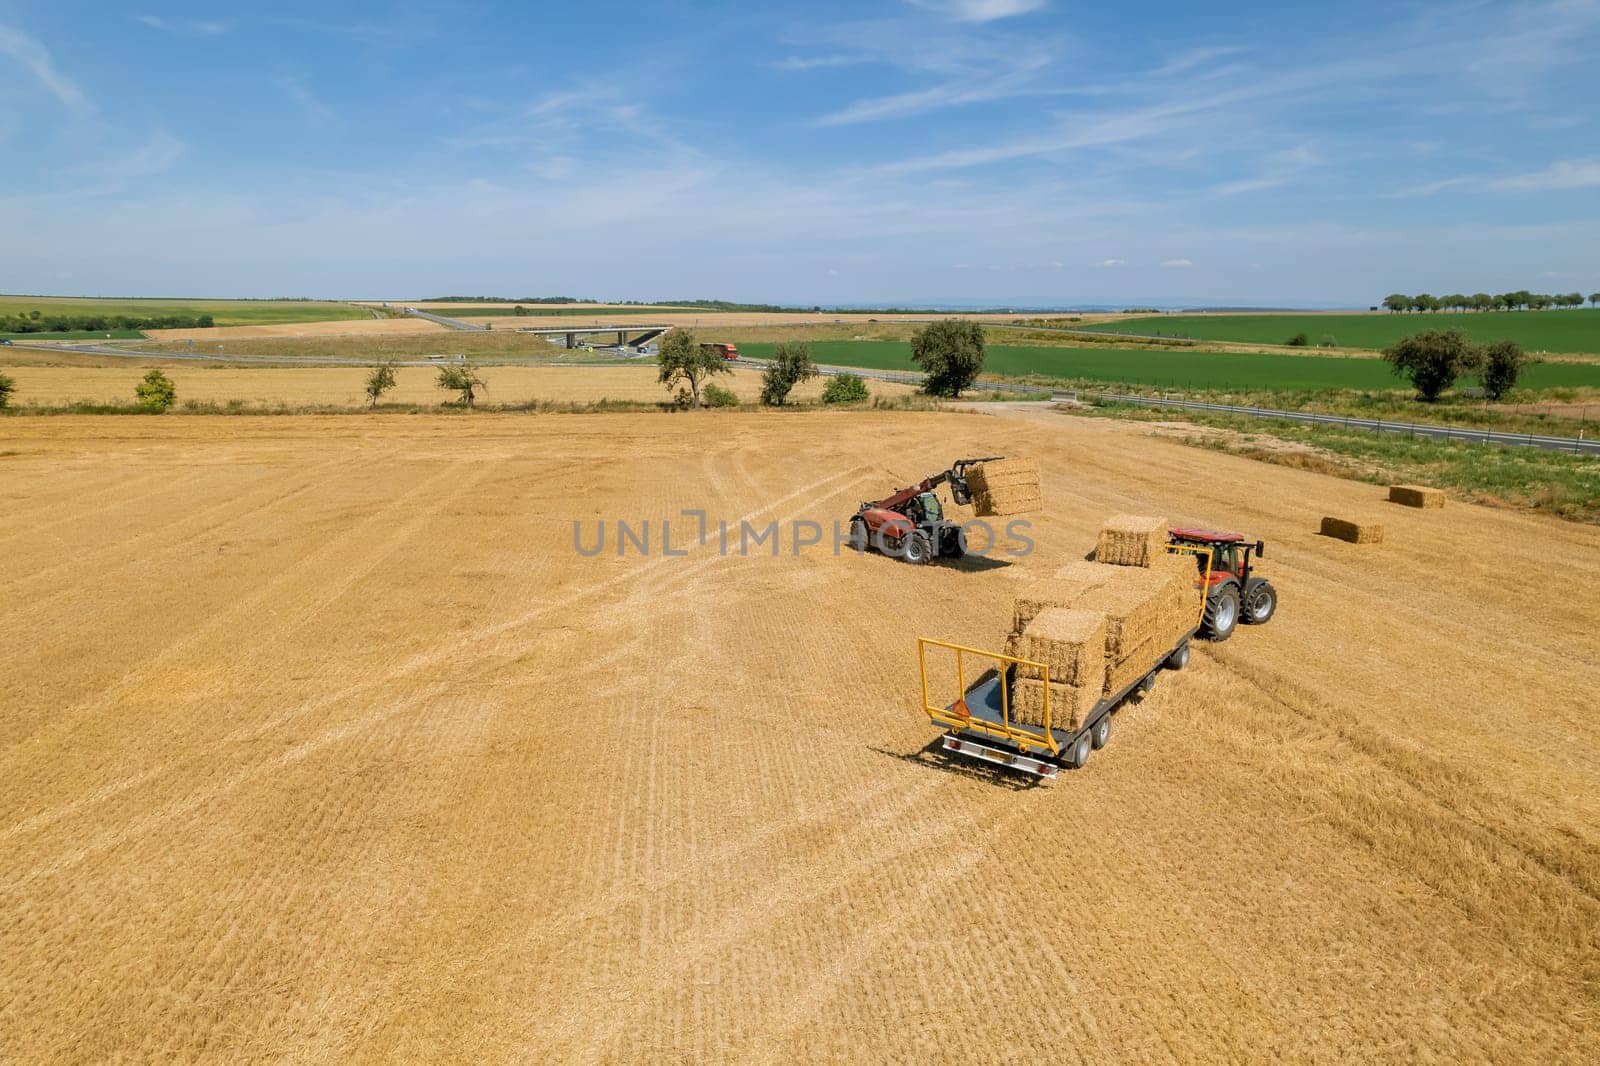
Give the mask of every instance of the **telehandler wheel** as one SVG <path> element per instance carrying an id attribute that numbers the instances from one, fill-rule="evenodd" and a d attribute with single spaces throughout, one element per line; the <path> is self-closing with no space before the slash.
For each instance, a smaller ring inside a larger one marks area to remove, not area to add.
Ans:
<path id="1" fill-rule="evenodd" d="M 1108 712 L 1097 721 L 1091 731 L 1091 737 L 1092 747 L 1097 750 L 1104 748 L 1109 741 L 1111 728 L 1111 716 Z"/>
<path id="2" fill-rule="evenodd" d="M 851 519 L 849 541 L 851 549 L 859 553 L 865 553 L 869 545 L 869 533 L 867 525 L 863 518 L 856 516 Z"/>
<path id="3" fill-rule="evenodd" d="M 926 534 L 919 529 L 910 533 L 902 539 L 900 547 L 900 556 L 902 560 L 910 564 L 919 565 L 928 563 L 933 555 L 931 544 Z"/>
<path id="4" fill-rule="evenodd" d="M 1169 655 L 1166 664 L 1170 669 L 1181 670 L 1188 664 L 1190 657 L 1190 647 L 1187 641 Z"/>
<path id="5" fill-rule="evenodd" d="M 1239 621 L 1240 607 L 1238 592 L 1234 586 L 1228 585 L 1212 594 L 1208 599 L 1205 610 L 1204 621 L 1207 634 L 1212 641 L 1218 642 L 1226 641 L 1232 634 Z"/>
<path id="6" fill-rule="evenodd" d="M 1074 742 L 1072 746 L 1068 751 L 1065 761 L 1069 769 L 1081 769 L 1089 759 L 1091 751 L 1091 737 L 1087 734 L 1082 734 Z"/>
<path id="7" fill-rule="evenodd" d="M 1270 620 L 1275 612 L 1277 601 L 1275 589 L 1269 582 L 1263 580 L 1250 591 L 1243 618 L 1246 623 L 1255 625 L 1264 624 Z"/>
<path id="8" fill-rule="evenodd" d="M 941 555 L 958 559 L 964 557 L 967 551 L 967 546 L 964 530 L 959 527 L 944 530 L 941 536 Z"/>

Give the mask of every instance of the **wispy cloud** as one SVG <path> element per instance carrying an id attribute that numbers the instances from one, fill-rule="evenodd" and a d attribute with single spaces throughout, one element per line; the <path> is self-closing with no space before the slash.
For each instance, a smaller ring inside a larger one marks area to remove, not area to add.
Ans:
<path id="1" fill-rule="evenodd" d="M 57 70 L 48 51 L 43 44 L 14 28 L 0 25 L 0 54 L 9 56 L 26 69 L 67 108 L 79 114 L 86 115 L 94 112 L 94 106 L 74 81 Z"/>
<path id="2" fill-rule="evenodd" d="M 1119 267 L 1125 265 L 1125 260 L 1117 258 L 1108 258 L 1097 262 L 1093 265 L 1100 268 L 1110 268 Z"/>
<path id="3" fill-rule="evenodd" d="M 1194 265 L 1191 259 L 1179 257 L 1180 258 L 1173 258 L 1162 261 L 1160 265 L 1164 268 L 1188 268 Z"/>
<path id="4" fill-rule="evenodd" d="M 319 122 L 329 123 L 338 121 L 338 114 L 318 98 L 301 78 L 294 77 L 279 79 L 279 85 L 287 96 L 310 118 Z"/>
<path id="5" fill-rule="evenodd" d="M 1559 160 L 1540 171 L 1493 180 L 1487 184 L 1491 191 L 1536 191 L 1559 190 L 1600 187 L 1600 160 Z"/>
<path id="6" fill-rule="evenodd" d="M 1047 0 L 907 0 L 913 6 L 933 11 L 960 22 L 988 22 L 1038 11 L 1047 6 Z"/>
<path id="7" fill-rule="evenodd" d="M 871 56 L 856 54 L 831 54 L 811 57 L 804 57 L 792 55 L 773 64 L 773 69 L 796 72 L 817 69 L 836 68 L 870 63 L 875 61 Z"/>
<path id="8" fill-rule="evenodd" d="M 230 32 L 231 24 L 218 20 L 199 19 L 184 17 L 165 17 L 152 14 L 135 15 L 136 20 L 151 29 L 161 32 L 197 36 L 218 36 Z"/>

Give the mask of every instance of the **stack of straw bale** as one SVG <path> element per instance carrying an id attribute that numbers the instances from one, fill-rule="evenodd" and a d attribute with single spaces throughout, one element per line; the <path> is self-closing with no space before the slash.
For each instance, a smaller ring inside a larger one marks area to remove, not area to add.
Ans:
<path id="1" fill-rule="evenodd" d="M 1168 536 L 1166 518 L 1123 514 L 1108 519 L 1100 533 L 1094 561 L 1121 566 L 1149 567 L 1154 559 L 1164 554 Z"/>
<path id="2" fill-rule="evenodd" d="M 994 460 L 967 468 L 966 477 L 975 513 L 979 517 L 1005 516 L 1035 512 L 1042 504 L 1038 463 L 1035 459 L 1019 458 Z"/>
<path id="3" fill-rule="evenodd" d="M 1078 728 L 1102 694 L 1105 669 L 1106 619 L 1098 612 L 1050 606 L 1040 612 L 1019 632 L 1013 633 L 1007 643 L 1007 654 L 1042 664 L 1048 670 L 1051 724 L 1059 728 Z M 1019 724 L 1037 726 L 1044 724 L 1045 673 L 1038 668 L 1018 665 L 1011 695 L 1013 720 Z"/>

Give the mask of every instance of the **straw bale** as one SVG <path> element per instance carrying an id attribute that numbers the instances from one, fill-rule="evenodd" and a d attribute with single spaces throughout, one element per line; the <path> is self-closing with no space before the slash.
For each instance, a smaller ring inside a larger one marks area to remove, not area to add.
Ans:
<path id="1" fill-rule="evenodd" d="M 1108 519 L 1100 533 L 1095 555 L 1095 561 L 1114 565 L 1148 567 L 1157 558 L 1165 553 L 1164 548 L 1168 538 L 1167 523 L 1165 517 L 1143 516 L 1122 514 Z"/>
<path id="2" fill-rule="evenodd" d="M 1427 509 L 1443 508 L 1445 501 L 1445 493 L 1441 489 L 1416 485 L 1399 485 L 1390 487 L 1388 497 L 1389 501 L 1416 508 Z"/>
<path id="3" fill-rule="evenodd" d="M 1320 530 L 1321 535 L 1332 537 L 1357 544 L 1382 544 L 1384 531 L 1381 524 L 1369 521 L 1353 521 L 1329 516 L 1322 518 Z"/>

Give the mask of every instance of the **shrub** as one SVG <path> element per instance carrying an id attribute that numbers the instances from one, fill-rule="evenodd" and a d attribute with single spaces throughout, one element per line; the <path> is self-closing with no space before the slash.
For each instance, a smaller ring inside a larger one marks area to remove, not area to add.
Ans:
<path id="1" fill-rule="evenodd" d="M 1485 392 L 1493 399 L 1498 400 L 1515 386 L 1525 362 L 1523 351 L 1515 341 L 1505 340 L 1487 345 L 1479 350 L 1477 362 L 1480 366 L 1480 379 Z"/>
<path id="2" fill-rule="evenodd" d="M 369 407 L 374 407 L 383 394 L 396 386 L 396 374 L 393 364 L 388 361 L 374 368 L 366 379 L 365 390 L 369 398 Z"/>
<path id="3" fill-rule="evenodd" d="M 477 367 L 469 362 L 440 367 L 436 385 L 441 389 L 459 393 L 459 404 L 471 409 L 475 404 L 475 389 L 480 388 L 487 389 L 487 382 L 479 376 Z"/>
<path id="4" fill-rule="evenodd" d="M 1459 330 L 1446 330 L 1427 330 L 1404 338 L 1383 352 L 1383 358 L 1390 363 L 1393 372 L 1408 378 L 1424 401 L 1433 403 L 1443 391 L 1451 386 L 1459 374 L 1471 368 L 1477 355 Z"/>
<path id="5" fill-rule="evenodd" d="M 854 374 L 844 373 L 833 377 L 824 388 L 822 398 L 823 404 L 848 404 L 865 402 L 869 397 L 867 385 L 861 377 Z"/>
<path id="6" fill-rule="evenodd" d="M 156 411 L 164 411 L 176 401 L 175 384 L 158 368 L 151 368 L 135 389 L 138 404 L 142 407 Z"/>
<path id="7" fill-rule="evenodd" d="M 912 360 L 922 368 L 926 375 L 923 391 L 930 395 L 955 398 L 974 381 L 982 369 L 986 353 L 985 336 L 980 324 L 968 320 L 948 319 L 935 322 L 917 331 L 912 337 Z"/>
<path id="8" fill-rule="evenodd" d="M 1337 344 L 1336 340 L 1332 334 L 1324 334 L 1319 341 L 1318 347 L 1326 349 L 1335 348 Z"/>
<path id="9" fill-rule="evenodd" d="M 1290 337 L 1286 342 L 1287 346 L 1304 347 L 1309 345 L 1309 339 L 1306 333 L 1302 331 Z"/>
<path id="10" fill-rule="evenodd" d="M 796 384 L 816 376 L 817 371 L 811 359 L 808 346 L 802 343 L 781 343 L 776 347 L 771 361 L 763 373 L 763 383 L 760 400 L 762 404 L 775 406 L 784 404 L 789 393 Z"/>
<path id="11" fill-rule="evenodd" d="M 10 397 L 15 392 L 15 383 L 14 379 L 0 372 L 0 408 L 4 408 L 8 405 Z"/>
<path id="12" fill-rule="evenodd" d="M 705 406 L 716 408 L 727 407 L 737 407 L 740 403 L 739 399 L 735 393 L 716 384 L 709 382 L 702 388 Z"/>

